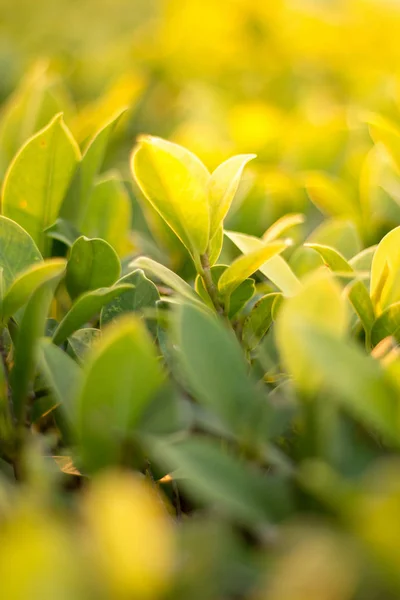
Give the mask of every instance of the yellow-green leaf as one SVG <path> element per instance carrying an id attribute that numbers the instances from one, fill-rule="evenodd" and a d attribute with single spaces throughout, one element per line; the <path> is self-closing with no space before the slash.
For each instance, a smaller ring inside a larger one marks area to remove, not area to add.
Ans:
<path id="1" fill-rule="evenodd" d="M 219 291 L 224 297 L 229 297 L 239 284 L 249 277 L 270 259 L 284 250 L 290 243 L 283 241 L 277 241 L 261 247 L 236 259 L 226 270 L 219 279 L 218 286 Z"/>
<path id="2" fill-rule="evenodd" d="M 199 159 L 185 148 L 157 137 L 147 136 L 142 136 L 133 154 L 131 165 L 133 175 L 142 192 L 147 199 L 181 240 L 195 258 L 206 252 L 209 240 L 209 209 L 207 197 L 207 188 L 210 175 L 207 169 Z"/>
<path id="3" fill-rule="evenodd" d="M 248 162 L 257 156 L 254 154 L 244 154 L 235 156 L 227 160 L 218 166 L 212 174 L 209 180 L 208 187 L 208 196 L 210 211 L 210 238 L 212 238 L 216 233 L 223 220 L 227 214 L 239 185 L 243 170 L 245 166 Z"/>
<path id="4" fill-rule="evenodd" d="M 323 260 L 326 265 L 334 272 L 353 273 L 354 271 L 348 262 L 338 251 L 331 247 L 319 244 L 307 243 L 306 242 L 305 246 L 313 249 L 319 253 Z"/>
<path id="5" fill-rule="evenodd" d="M 2 195 L 2 213 L 17 222 L 30 234 L 43 254 L 51 240 L 42 232 L 56 220 L 63 199 L 80 157 L 80 151 L 70 132 L 62 120 L 62 115 L 57 115 L 46 127 L 29 139 L 16 155 L 9 168 L 5 177 Z"/>
<path id="6" fill-rule="evenodd" d="M 279 255 L 275 255 L 265 264 L 259 268 L 260 272 L 264 274 L 269 279 L 283 292 L 285 296 L 291 296 L 297 293 L 301 287 L 301 284 L 286 261 Z M 239 250 L 245 254 L 264 247 L 265 242 L 256 237 L 236 232 L 228 231 L 224 231 L 225 235 L 237 246 Z"/>
<path id="7" fill-rule="evenodd" d="M 281 308 L 275 325 L 278 345 L 283 362 L 288 371 L 294 378 L 299 388 L 307 392 L 313 392 L 320 384 L 323 378 L 303 350 L 303 338 L 296 324 L 301 322 L 305 326 L 311 326 L 340 338 L 345 334 L 347 323 L 347 308 L 345 299 L 342 295 L 340 286 L 334 279 L 330 272 L 323 269 L 313 273 L 303 281 L 304 286 L 296 296 L 286 299 Z"/>
<path id="8" fill-rule="evenodd" d="M 3 320 L 7 319 L 16 313 L 28 300 L 34 291 L 41 285 L 50 280 L 62 275 L 66 266 L 66 259 L 48 259 L 46 261 L 32 265 L 25 271 L 18 275 L 4 297 L 1 310 Z"/>
<path id="9" fill-rule="evenodd" d="M 371 272 L 371 285 L 370 294 L 376 309 L 378 315 L 386 308 L 390 305 L 400 300 L 400 287 L 399 283 L 400 261 L 400 226 L 388 233 L 380 242 L 375 252 L 372 263 Z M 382 279 L 384 273 L 386 277 L 384 281 Z"/>
<path id="10" fill-rule="evenodd" d="M 300 213 L 295 213 L 291 214 L 288 214 L 279 219 L 268 228 L 263 235 L 262 238 L 264 242 L 269 242 L 273 241 L 284 234 L 290 229 L 298 225 L 302 224 L 305 220 L 305 216 Z"/>

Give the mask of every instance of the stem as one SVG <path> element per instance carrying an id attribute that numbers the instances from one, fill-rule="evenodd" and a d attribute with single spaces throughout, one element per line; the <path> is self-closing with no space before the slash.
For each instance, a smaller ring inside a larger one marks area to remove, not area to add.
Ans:
<path id="1" fill-rule="evenodd" d="M 212 278 L 211 270 L 209 260 L 208 254 L 204 254 L 200 256 L 200 259 L 202 270 L 200 274 L 202 278 L 206 289 L 213 303 L 215 308 L 219 314 L 224 315 L 224 310 L 219 301 L 217 289 Z"/>

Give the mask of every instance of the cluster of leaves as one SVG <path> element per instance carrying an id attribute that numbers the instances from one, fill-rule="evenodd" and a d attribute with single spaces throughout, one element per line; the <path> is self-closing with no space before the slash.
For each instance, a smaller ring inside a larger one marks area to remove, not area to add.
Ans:
<path id="1" fill-rule="evenodd" d="M 1 336 L 0 388 L 1 518 L 0 578 L 6 598 L 127 598 L 230 598 L 309 599 L 397 598 L 400 592 L 398 567 L 400 379 L 400 227 L 393 227 L 376 245 L 367 245 L 379 230 L 369 194 L 378 167 L 387 174 L 392 190 L 400 169 L 400 133 L 392 122 L 374 115 L 367 117 L 374 144 L 365 163 L 357 197 L 327 175 L 307 172 L 302 183 L 313 205 L 328 217 L 305 238 L 303 214 L 289 213 L 275 222 L 259 237 L 226 229 L 226 221 L 247 163 L 256 156 L 242 153 L 224 161 L 211 174 L 202 161 L 184 147 L 154 136 L 140 136 L 131 157 L 132 182 L 145 214 L 167 226 L 190 262 L 186 276 L 169 268 L 154 240 L 131 236 L 131 195 L 119 174 L 102 174 L 104 157 L 120 112 L 96 133 L 82 151 L 59 113 L 24 142 L 6 168 L 2 189 L 0 227 L 0 302 Z M 26 109 L 21 105 L 3 124 L 3 139 L 15 145 L 18 117 Z"/>

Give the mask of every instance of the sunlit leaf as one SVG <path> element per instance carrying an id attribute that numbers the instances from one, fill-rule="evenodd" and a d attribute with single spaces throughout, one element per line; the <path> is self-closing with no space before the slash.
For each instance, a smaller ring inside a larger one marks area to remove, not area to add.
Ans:
<path id="1" fill-rule="evenodd" d="M 80 157 L 79 149 L 70 132 L 62 120 L 62 115 L 58 115 L 51 121 L 49 125 L 29 139 L 20 150 L 10 165 L 4 181 L 2 196 L 2 210 L 3 214 L 19 223 L 31 236 L 42 252 L 46 252 L 50 242 L 43 232 L 46 228 L 53 224 L 58 216 L 61 204 Z"/>
<path id="2" fill-rule="evenodd" d="M 4 296 L 1 308 L 2 319 L 5 320 L 13 315 L 23 306 L 24 306 L 32 294 L 36 289 L 47 281 L 60 277 L 65 272 L 66 263 L 65 259 L 50 259 L 33 265 L 18 275 Z"/>
<path id="3" fill-rule="evenodd" d="M 90 141 L 80 161 L 65 197 L 60 212 L 61 218 L 65 219 L 72 223 L 76 228 L 81 229 L 82 225 L 87 209 L 94 183 L 95 176 L 99 173 L 104 160 L 106 151 L 113 131 L 120 118 L 127 111 L 124 109 L 119 111 L 113 118 L 98 131 Z"/>
<path id="4" fill-rule="evenodd" d="M 269 259 L 267 263 L 261 266 L 259 270 L 279 288 L 285 295 L 290 296 L 296 293 L 301 288 L 301 284 L 285 260 L 281 256 L 277 255 Z M 236 232 L 224 231 L 225 235 L 245 254 L 261 248 L 265 245 L 263 241 L 256 237 Z"/>
<path id="5" fill-rule="evenodd" d="M 82 222 L 81 229 L 83 233 L 89 237 L 98 237 L 103 239 L 109 243 L 121 257 L 125 256 L 131 252 L 133 248 L 133 243 L 130 237 L 132 214 L 131 202 L 126 189 L 123 183 L 116 174 L 112 174 L 96 182 L 92 190 L 86 211 Z"/>
<path id="6" fill-rule="evenodd" d="M 209 208 L 207 198 L 207 189 L 209 174 L 206 168 L 196 156 L 181 146 L 152 136 L 142 136 L 132 158 L 132 173 L 143 193 L 147 199 L 181 240 L 195 258 L 205 253 L 208 245 L 210 227 L 209 216 Z"/>
<path id="7" fill-rule="evenodd" d="M 224 272 L 221 276 L 218 282 L 218 288 L 220 293 L 225 297 L 229 297 L 237 286 L 261 267 L 270 259 L 284 250 L 289 244 L 283 241 L 276 241 L 241 256 L 234 261 Z"/>
<path id="8" fill-rule="evenodd" d="M 304 223 L 305 219 L 305 215 L 296 213 L 294 214 L 288 214 L 284 216 L 279 219 L 268 228 L 263 235 L 261 239 L 265 242 L 270 242 L 275 240 L 288 232 L 292 228 Z"/>
<path id="9" fill-rule="evenodd" d="M 397 227 L 388 233 L 380 242 L 373 256 L 371 271 L 371 288 L 370 292 L 378 314 L 387 307 L 400 299 L 400 283 L 397 278 L 400 271 L 400 227 Z M 381 279 L 386 269 L 387 271 L 384 281 Z M 379 294 L 377 293 L 379 288 Z"/>
<path id="10" fill-rule="evenodd" d="M 252 159 L 256 158 L 256 154 L 245 154 L 232 157 L 218 166 L 211 175 L 208 184 L 208 198 L 210 213 L 210 238 L 213 238 L 228 212 L 239 185 L 243 170 L 247 163 Z"/>

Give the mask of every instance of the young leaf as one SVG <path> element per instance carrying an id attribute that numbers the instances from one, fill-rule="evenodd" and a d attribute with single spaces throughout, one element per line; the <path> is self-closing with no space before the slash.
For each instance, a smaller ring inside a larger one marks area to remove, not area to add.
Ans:
<path id="1" fill-rule="evenodd" d="M 208 246 L 210 229 L 209 216 L 209 209 L 207 197 L 207 188 L 210 175 L 201 161 L 193 154 L 179 145 L 151 136 L 141 136 L 133 155 L 131 166 L 133 175 L 143 194 L 187 248 L 195 259 L 206 252 Z"/>
<path id="2" fill-rule="evenodd" d="M 313 249 L 318 252 L 321 256 L 325 264 L 334 272 L 350 273 L 354 272 L 353 269 L 345 258 L 338 251 L 333 248 L 319 244 L 311 243 L 306 243 L 305 246 Z"/>
<path id="3" fill-rule="evenodd" d="M 143 309 L 150 308 L 155 309 L 160 296 L 157 288 L 154 283 L 147 278 L 142 270 L 137 270 L 120 279 L 117 284 L 131 284 L 133 288 L 113 300 L 102 308 L 100 321 L 102 327 L 106 324 L 114 320 L 123 314 L 133 312 L 141 313 Z M 156 322 L 150 322 L 150 328 L 155 334 L 157 327 Z"/>
<path id="4" fill-rule="evenodd" d="M 163 265 L 147 257 L 139 257 L 130 263 L 128 267 L 142 269 L 146 272 L 150 273 L 169 287 L 182 297 L 195 303 L 201 304 L 201 300 L 192 288 L 181 278 L 172 271 Z"/>
<path id="5" fill-rule="evenodd" d="M 305 280 L 303 289 L 294 297 L 286 299 L 280 310 L 279 316 L 275 324 L 276 338 L 283 361 L 288 371 L 294 378 L 298 386 L 306 392 L 313 392 L 321 382 L 321 375 L 303 349 L 304 339 L 296 333 L 295 325 L 299 322 L 318 327 L 322 332 L 326 331 L 339 338 L 345 334 L 347 323 L 347 317 L 346 302 L 342 296 L 340 287 L 329 272 L 324 271 L 316 271 Z"/>
<path id="6" fill-rule="evenodd" d="M 84 153 L 72 180 L 60 211 L 60 216 L 73 224 L 76 228 L 81 229 L 90 198 L 96 176 L 99 172 L 102 166 L 109 141 L 113 131 L 120 118 L 126 112 L 126 108 L 118 112 L 109 122 L 96 133 L 89 143 Z"/>
<path id="7" fill-rule="evenodd" d="M 67 266 L 66 277 L 66 284 L 68 292 L 73 299 L 85 292 L 103 287 L 107 287 L 113 285 L 117 280 L 120 275 L 121 269 L 120 261 L 114 249 L 105 241 L 99 238 L 89 239 L 82 235 L 76 240 L 71 248 Z"/>
<path id="8" fill-rule="evenodd" d="M 268 228 L 265 232 L 262 237 L 263 242 L 265 243 L 273 241 L 280 237 L 284 234 L 286 234 L 288 230 L 305 222 L 305 215 L 299 213 L 299 214 L 293 213 L 295 214 L 288 214 L 279 219 Z"/>
<path id="9" fill-rule="evenodd" d="M 97 237 L 105 240 L 116 250 L 117 254 L 121 257 L 125 256 L 131 252 L 133 248 L 133 243 L 130 237 L 130 231 L 132 220 L 132 214 L 131 201 L 124 185 L 117 175 L 113 174 L 104 178 L 96 182 L 92 190 L 81 228 L 82 232 L 89 237 Z"/>
<path id="10" fill-rule="evenodd" d="M 209 254 L 209 262 L 211 266 L 215 264 L 220 256 L 223 244 L 223 239 L 224 233 L 222 225 L 217 229 L 217 231 L 210 241 L 208 250 Z"/>
<path id="11" fill-rule="evenodd" d="M 145 407 L 162 382 L 163 377 L 155 349 L 142 321 L 132 316 L 126 316 L 108 328 L 92 353 L 85 367 L 85 377 L 83 387 L 77 402 L 76 425 L 80 446 L 81 456 L 86 469 L 91 471 L 110 465 L 116 464 L 120 458 L 121 446 L 137 423 Z"/>
<path id="12" fill-rule="evenodd" d="M 269 279 L 283 292 L 285 296 L 291 296 L 297 293 L 301 287 L 301 284 L 285 260 L 281 256 L 277 255 L 269 259 L 268 262 L 259 268 L 260 272 L 264 274 Z M 261 240 L 253 236 L 231 231 L 224 231 L 225 235 L 236 245 L 241 252 L 245 254 L 264 247 L 265 243 Z"/>
<path id="13" fill-rule="evenodd" d="M 57 219 L 63 198 L 80 157 L 79 149 L 70 132 L 62 120 L 62 115 L 58 115 L 45 128 L 28 140 L 15 157 L 8 170 L 4 182 L 2 196 L 2 208 L 3 214 L 19 223 L 31 236 L 42 252 L 46 251 L 49 241 L 43 231 Z"/>
<path id="14" fill-rule="evenodd" d="M 55 398 L 60 405 L 68 418 L 71 422 L 75 409 L 76 395 L 81 384 L 82 376 L 81 370 L 77 363 L 62 350 L 56 346 L 47 338 L 42 338 L 38 343 L 37 350 L 38 368 L 53 393 Z"/>
<path id="15" fill-rule="evenodd" d="M 252 159 L 256 158 L 256 154 L 245 154 L 232 157 L 218 166 L 212 174 L 208 183 L 208 199 L 210 211 L 210 240 L 214 237 L 228 212 L 239 185 L 243 170 L 247 163 Z"/>
<path id="16" fill-rule="evenodd" d="M 224 514 L 226 513 L 243 524 L 253 526 L 257 524 L 271 522 L 281 519 L 289 513 L 291 502 L 288 488 L 284 481 L 251 468 L 227 451 L 223 451 L 218 443 L 203 437 L 195 436 L 178 443 L 173 443 L 162 440 L 154 440 L 149 446 L 150 453 L 170 471 L 177 470 L 177 475 L 183 487 L 191 497 L 216 505 Z"/>
<path id="17" fill-rule="evenodd" d="M 377 248 L 377 245 L 374 245 L 365 249 L 354 256 L 349 261 L 349 263 L 355 271 L 371 271 L 373 257 Z"/>
<path id="18" fill-rule="evenodd" d="M 262 339 L 267 332 L 273 321 L 272 309 L 276 299 L 283 296 L 279 293 L 272 293 L 262 297 L 256 303 L 247 317 L 244 322 L 242 337 L 244 343 L 249 350 L 254 349 Z"/>
<path id="19" fill-rule="evenodd" d="M 400 270 L 400 227 L 396 227 L 387 234 L 380 242 L 374 254 L 371 270 L 371 288 L 370 293 L 376 308 L 377 313 L 379 314 L 390 305 L 400 300 L 400 288 L 397 284 L 396 278 Z M 387 265 L 387 275 L 386 280 L 382 283 L 382 275 L 385 270 L 385 265 Z M 381 293 L 377 294 L 378 289 L 383 283 Z"/>
<path id="20" fill-rule="evenodd" d="M 228 316 L 231 320 L 238 313 L 253 296 L 255 291 L 255 283 L 253 279 L 245 279 L 232 293 L 230 299 Z M 197 276 L 195 282 L 195 288 L 197 292 L 208 306 L 213 309 L 213 304 L 207 291 L 204 285 L 203 279 L 199 276 Z M 211 269 L 211 276 L 216 287 L 218 287 L 218 281 L 222 274 L 228 267 L 225 265 L 214 265 Z M 219 297 L 219 301 L 223 302 L 223 298 Z"/>
<path id="21" fill-rule="evenodd" d="M 131 289 L 132 285 L 117 285 L 112 287 L 100 289 L 82 294 L 74 303 L 71 308 L 59 324 L 53 335 L 53 343 L 58 345 L 65 341 L 68 337 L 82 326 L 91 318 L 98 314 L 103 306 L 116 297 Z"/>
<path id="22" fill-rule="evenodd" d="M 30 266 L 44 261 L 36 245 L 28 233 L 16 223 L 4 216 L 0 216 L 0 267 L 3 271 L 3 279 L 4 291 L 8 288 L 19 274 Z"/>
<path id="23" fill-rule="evenodd" d="M 277 241 L 263 246 L 260 248 L 241 256 L 232 263 L 221 276 L 218 282 L 218 290 L 224 297 L 229 297 L 237 286 L 261 267 L 270 259 L 284 250 L 289 244 L 283 241 Z"/>
<path id="24" fill-rule="evenodd" d="M 382 312 L 373 325 L 371 335 L 372 345 L 377 345 L 380 341 L 389 336 L 393 336 L 400 344 L 400 302 L 397 302 Z"/>
<path id="25" fill-rule="evenodd" d="M 35 290 L 46 282 L 62 276 L 66 266 L 66 261 L 63 259 L 48 259 L 46 261 L 33 265 L 18 275 L 4 296 L 1 308 L 1 314 L 4 321 L 16 313 L 21 307 L 25 305 L 29 298 Z"/>

